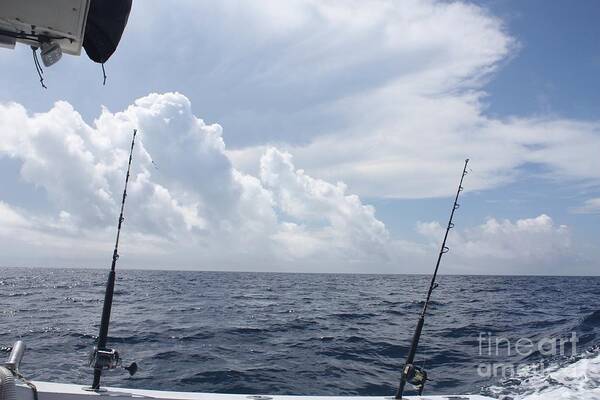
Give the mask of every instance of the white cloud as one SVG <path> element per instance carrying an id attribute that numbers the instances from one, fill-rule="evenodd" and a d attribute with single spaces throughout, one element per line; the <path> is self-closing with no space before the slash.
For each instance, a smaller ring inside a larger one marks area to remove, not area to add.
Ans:
<path id="1" fill-rule="evenodd" d="M 384 223 L 377 219 L 374 207 L 365 204 L 342 182 L 333 183 L 314 177 L 295 166 L 292 155 L 271 146 L 265 148 L 258 164 L 256 176 L 240 172 L 231 163 L 219 124 L 209 125 L 192 114 L 190 100 L 178 93 L 149 94 L 122 111 L 114 113 L 104 109 L 92 125 L 88 125 L 67 102 L 59 102 L 48 112 L 31 115 L 19 104 L 0 105 L 0 123 L 4 128 L 0 157 L 9 157 L 21 162 L 20 177 L 28 183 L 42 189 L 47 194 L 45 210 L 23 208 L 0 201 L 0 248 L 6 261 L 67 265 L 96 265 L 105 260 L 112 246 L 132 130 L 139 129 L 125 213 L 126 217 L 122 241 L 123 263 L 136 266 L 200 268 L 323 271 L 428 272 L 444 230 L 438 222 L 418 223 L 418 231 L 426 240 L 422 243 L 391 237 Z M 556 225 L 548 215 L 512 221 L 490 218 L 482 225 L 452 233 L 448 242 L 452 248 L 444 273 L 476 272 L 487 273 L 549 271 L 572 253 L 570 230 L 564 225 Z"/>
<path id="2" fill-rule="evenodd" d="M 148 94 L 122 112 L 112 113 L 105 108 L 92 125 L 87 125 L 67 102 L 59 102 L 47 113 L 29 115 L 23 107 L 14 103 L 0 106 L 0 122 L 5 128 L 0 157 L 10 157 L 21 162 L 20 176 L 28 183 L 44 189 L 48 196 L 48 211 L 36 218 L 31 210 L 20 210 L 1 202 L 0 215 L 4 224 L 3 237 L 13 236 L 18 231 L 27 233 L 21 236 L 21 243 L 39 246 L 45 240 L 49 249 L 60 243 L 74 247 L 96 242 L 106 246 L 101 254 L 108 251 L 118 212 L 132 128 L 137 127 L 139 133 L 126 208 L 126 233 L 138 248 L 135 254 L 163 255 L 159 262 L 173 261 L 206 268 L 219 261 L 241 268 L 264 266 L 269 269 L 285 261 L 309 262 L 330 259 L 339 264 L 345 261 L 358 262 L 385 257 L 386 227 L 375 217 L 373 208 L 362 203 L 358 196 L 349 194 L 343 183 L 332 184 L 312 177 L 295 168 L 290 155 L 273 148 L 267 149 L 260 162 L 260 177 L 244 174 L 233 168 L 226 154 L 220 125 L 206 125 L 192 114 L 190 100 L 178 93 Z"/>
<path id="3" fill-rule="evenodd" d="M 461 104 L 461 98 L 437 99 L 431 101 L 429 105 L 414 109 L 404 114 L 399 106 L 397 112 L 398 122 L 373 122 L 372 126 L 364 126 L 359 133 L 334 134 L 316 139 L 308 146 L 289 148 L 310 172 L 329 179 L 342 179 L 354 190 L 363 195 L 379 197 L 417 198 L 450 195 L 454 190 L 455 180 L 465 158 L 471 158 L 472 172 L 467 190 L 480 190 L 492 188 L 511 182 L 527 174 L 526 165 L 536 165 L 545 171 L 544 177 L 557 181 L 574 183 L 583 181 L 595 185 L 600 184 L 600 124 L 562 120 L 540 121 L 517 119 L 506 121 L 492 120 L 478 114 L 482 106 L 473 100 Z M 579 161 L 573 162 L 573 154 L 577 154 Z M 418 104 L 419 98 L 412 102 Z"/>
<path id="4" fill-rule="evenodd" d="M 275 234 L 275 239 L 296 254 L 312 254 L 319 250 L 333 251 L 338 259 L 351 258 L 364 259 L 365 254 L 378 255 L 385 254 L 385 246 L 387 242 L 388 234 L 384 224 L 375 218 L 375 209 L 371 206 L 362 204 L 358 196 L 347 194 L 347 186 L 339 181 L 336 185 L 306 175 L 303 170 L 295 170 L 291 155 L 287 153 L 282 153 L 274 148 L 269 148 L 261 159 L 261 180 L 273 195 L 275 203 L 283 216 L 299 223 L 288 222 L 284 226 L 284 230 Z"/>
<path id="5" fill-rule="evenodd" d="M 202 46 L 218 49 L 218 56 L 201 62 L 208 75 L 222 81 L 232 95 L 222 120 L 228 128 L 228 143 L 234 147 L 229 153 L 237 169 L 253 174 L 267 142 L 273 143 L 291 153 L 309 174 L 331 181 L 344 181 L 352 191 L 363 196 L 409 198 L 444 196 L 452 194 L 455 176 L 465 158 L 472 158 L 473 175 L 467 190 L 481 190 L 500 186 L 527 174 L 527 166 L 536 165 L 546 172 L 545 177 L 566 182 L 588 181 L 598 186 L 600 178 L 600 121 L 583 122 L 554 116 L 495 118 L 487 115 L 485 83 L 519 48 L 517 41 L 507 33 L 502 21 L 476 6 L 459 2 L 420 1 L 329 2 L 309 1 L 225 2 L 209 11 L 203 2 L 187 3 L 192 15 L 219 17 L 222 25 L 208 37 L 206 31 L 215 27 L 201 23 L 199 35 L 208 39 Z M 573 162 L 572 154 L 578 154 L 578 162 Z"/>
<path id="6" fill-rule="evenodd" d="M 578 207 L 574 207 L 571 211 L 577 214 L 600 214 L 600 198 L 592 198 L 584 201 L 582 205 Z"/>

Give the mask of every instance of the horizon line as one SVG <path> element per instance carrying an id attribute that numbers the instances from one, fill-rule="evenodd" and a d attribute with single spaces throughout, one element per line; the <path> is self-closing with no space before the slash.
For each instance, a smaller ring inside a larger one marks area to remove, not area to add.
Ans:
<path id="1" fill-rule="evenodd" d="M 247 273 L 270 274 L 300 274 L 323 275 L 380 275 L 427 276 L 431 276 L 433 273 L 416 273 L 394 272 L 325 272 L 303 271 L 280 271 L 258 270 L 240 270 L 230 269 L 226 270 L 206 269 L 183 269 L 179 267 L 170 268 L 166 267 L 122 267 L 118 270 L 130 271 L 175 272 L 222 273 Z M 441 272 L 437 275 L 448 276 L 479 277 L 553 277 L 580 278 L 600 278 L 600 274 L 596 275 L 587 275 L 567 274 L 563 275 L 557 274 L 491 274 L 459 273 L 445 273 Z M 62 266 L 18 266 L 0 265 L 0 269 L 61 269 L 84 270 L 94 270 L 101 271 L 108 270 L 108 267 L 84 267 Z"/>

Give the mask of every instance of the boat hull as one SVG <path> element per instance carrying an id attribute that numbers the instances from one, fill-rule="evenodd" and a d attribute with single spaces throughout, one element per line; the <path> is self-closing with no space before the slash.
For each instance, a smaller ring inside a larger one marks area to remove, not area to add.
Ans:
<path id="1" fill-rule="evenodd" d="M 142 399 L 196 400 L 392 400 L 394 397 L 372 396 L 367 397 L 361 396 L 295 396 L 261 395 L 226 394 L 164 391 L 137 389 L 116 388 L 108 387 L 98 392 L 86 390 L 88 387 L 80 385 L 34 381 L 33 383 L 37 388 L 39 400 L 97 400 Z M 428 395 L 424 396 L 403 396 L 407 400 L 492 400 L 491 398 L 475 395 L 455 395 L 433 396 Z M 28 400 L 33 399 L 32 389 L 27 386 L 19 384 L 17 388 L 17 400 Z"/>

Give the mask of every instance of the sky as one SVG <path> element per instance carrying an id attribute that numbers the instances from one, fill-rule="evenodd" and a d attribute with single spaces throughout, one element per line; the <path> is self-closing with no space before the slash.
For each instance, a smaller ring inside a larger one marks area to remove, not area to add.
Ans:
<path id="1" fill-rule="evenodd" d="M 28 47 L 0 51 L 0 266 L 105 267 L 110 263 L 132 129 L 139 129 L 122 233 L 120 268 L 376 273 L 431 273 L 465 158 L 472 159 L 441 272 L 452 274 L 598 275 L 600 271 L 600 121 L 598 117 L 600 73 L 600 4 L 596 1 L 489 0 L 476 2 L 420 0 L 352 0 L 178 1 L 177 6 L 157 0 L 135 1 L 121 44 L 106 66 L 108 81 L 103 87 L 101 68 L 85 57 L 67 56 L 44 72 L 47 91 L 40 88 Z"/>

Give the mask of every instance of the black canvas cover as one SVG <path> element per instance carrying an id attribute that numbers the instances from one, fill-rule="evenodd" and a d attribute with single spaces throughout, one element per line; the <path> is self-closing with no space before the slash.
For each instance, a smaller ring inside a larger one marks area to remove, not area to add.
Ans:
<path id="1" fill-rule="evenodd" d="M 83 46 L 89 58 L 98 63 L 103 63 L 107 61 L 116 49 L 122 36 L 124 30 L 127 23 L 132 4 L 132 0 L 91 0 L 85 32 Z"/>

